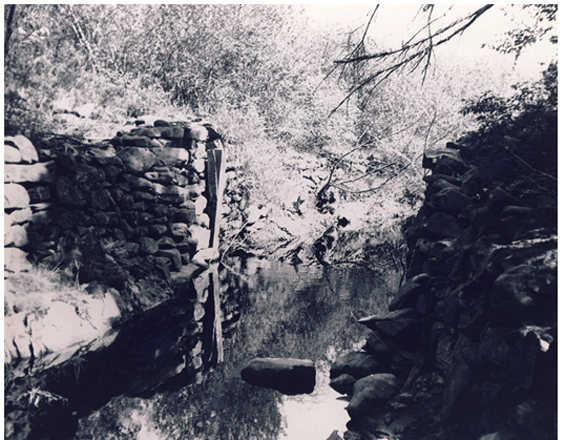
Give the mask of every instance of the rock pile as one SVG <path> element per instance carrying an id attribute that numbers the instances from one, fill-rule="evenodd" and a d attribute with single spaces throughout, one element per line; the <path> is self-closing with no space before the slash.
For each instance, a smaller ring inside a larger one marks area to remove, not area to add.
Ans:
<path id="1" fill-rule="evenodd" d="M 339 392 L 352 395 L 348 438 L 376 438 L 375 433 L 398 435 L 403 439 L 556 439 L 557 371 L 557 220 L 556 178 L 524 161 L 506 145 L 462 145 L 448 144 L 448 148 L 424 156 L 424 167 L 434 171 L 423 179 L 427 182 L 426 199 L 408 233 L 409 257 L 407 279 L 389 306 L 389 312 L 358 320 L 372 330 L 362 351 L 345 355 L 333 365 L 331 386 Z"/>

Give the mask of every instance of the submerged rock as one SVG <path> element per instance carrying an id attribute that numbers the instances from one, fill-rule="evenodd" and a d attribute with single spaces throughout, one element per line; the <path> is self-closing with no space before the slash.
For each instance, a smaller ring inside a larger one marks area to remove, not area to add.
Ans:
<path id="1" fill-rule="evenodd" d="M 241 372 L 242 379 L 252 385 L 262 387 L 275 389 L 286 395 L 309 394 L 314 390 L 315 384 L 315 367 L 313 361 L 287 358 L 255 358 L 248 362 Z"/>

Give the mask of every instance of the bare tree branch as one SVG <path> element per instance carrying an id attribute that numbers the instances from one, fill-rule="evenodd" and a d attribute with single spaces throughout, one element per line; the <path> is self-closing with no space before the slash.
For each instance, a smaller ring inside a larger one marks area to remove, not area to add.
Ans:
<path id="1" fill-rule="evenodd" d="M 388 64 L 378 68 L 378 70 L 362 80 L 352 88 L 343 100 L 329 113 L 331 117 L 337 110 L 355 94 L 370 84 L 375 83 L 373 90 L 394 73 L 405 68 L 410 68 L 412 73 L 424 63 L 423 72 L 423 82 L 431 65 L 431 59 L 434 48 L 445 44 L 456 36 L 460 35 L 476 21 L 476 20 L 494 6 L 492 5 L 485 5 L 471 13 L 450 23 L 449 25 L 432 32 L 432 24 L 438 20 L 431 18 L 434 10 L 434 5 L 427 5 L 420 10 L 428 13 L 427 24 L 398 49 L 369 54 L 362 54 L 355 57 L 351 56 L 355 51 L 343 59 L 334 61 L 335 65 L 343 65 L 358 64 L 362 62 L 373 60 Z M 420 34 L 425 28 L 428 32 L 426 36 L 416 40 L 416 36 Z M 356 50 L 363 44 L 363 39 Z"/>
<path id="2" fill-rule="evenodd" d="M 439 30 L 432 34 L 431 38 L 435 38 L 440 36 L 462 23 L 461 27 L 455 29 L 452 33 L 435 43 L 434 46 L 436 47 L 447 42 L 457 35 L 461 34 L 470 26 L 482 15 L 494 5 L 485 5 L 485 6 L 468 15 L 453 22 L 447 26 Z M 430 36 L 429 34 L 428 36 L 412 44 L 406 44 L 398 49 L 366 55 L 354 58 L 347 57 L 341 60 L 333 61 L 337 64 L 346 64 L 375 59 L 388 57 L 392 55 L 402 54 L 414 49 L 418 49 L 419 50 L 418 55 L 426 54 L 426 50 L 419 49 L 424 45 L 429 42 Z M 414 58 L 412 57 L 407 59 L 410 60 Z"/>

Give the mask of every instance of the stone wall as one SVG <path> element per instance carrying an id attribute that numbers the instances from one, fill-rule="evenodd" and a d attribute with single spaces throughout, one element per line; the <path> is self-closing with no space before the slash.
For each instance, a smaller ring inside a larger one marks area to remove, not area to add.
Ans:
<path id="1" fill-rule="evenodd" d="M 423 179 L 427 182 L 425 202 L 408 232 L 409 259 L 407 278 L 390 304 L 389 312 L 363 318 L 359 322 L 371 330 L 363 350 L 347 354 L 336 361 L 331 370 L 332 386 L 338 391 L 352 396 L 348 409 L 351 419 L 346 439 L 380 438 L 384 435 L 405 440 L 457 439 L 484 440 L 556 439 L 557 421 L 557 178 L 544 170 L 539 152 L 507 136 L 496 144 L 447 144 L 448 148 L 424 155 L 424 167 L 433 171 Z M 524 154 L 531 154 L 532 160 L 524 161 Z M 518 154 L 511 150 L 521 144 Z"/>
<path id="2" fill-rule="evenodd" d="M 156 121 L 154 126 L 141 125 L 128 132 L 121 132 L 109 142 L 95 145 L 83 144 L 64 138 L 56 138 L 36 149 L 24 136 L 7 137 L 5 144 L 5 272 L 10 273 L 29 270 L 33 265 L 54 268 L 83 284 L 115 288 L 122 294 L 122 306 L 128 311 L 147 308 L 171 296 L 171 274 L 207 266 L 217 247 L 217 206 L 221 200 L 222 142 L 215 130 L 208 124 Z"/>
<path id="3" fill-rule="evenodd" d="M 147 396 L 162 388 L 200 382 L 207 369 L 223 359 L 222 329 L 227 331 L 240 317 L 235 304 L 228 305 L 221 294 L 217 260 L 218 231 L 223 185 L 222 142 L 213 127 L 199 123 L 169 123 L 157 120 L 153 126 L 139 126 L 104 143 L 89 145 L 59 136 L 35 148 L 25 136 L 5 137 L 5 286 L 15 286 L 5 298 L 6 438 L 17 440 L 31 438 L 71 438 L 79 419 L 119 394 Z M 46 301 L 21 307 L 25 302 L 39 301 L 22 292 L 20 278 L 27 273 L 40 273 L 43 265 L 77 286 L 76 298 L 45 291 Z"/>

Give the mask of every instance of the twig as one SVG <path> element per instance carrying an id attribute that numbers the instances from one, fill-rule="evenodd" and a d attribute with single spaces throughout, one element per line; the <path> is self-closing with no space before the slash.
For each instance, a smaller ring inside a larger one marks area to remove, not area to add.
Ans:
<path id="1" fill-rule="evenodd" d="M 427 58 L 427 62 L 424 68 L 424 80 L 430 65 L 432 51 L 434 48 L 446 43 L 456 36 L 460 35 L 476 21 L 481 16 L 494 5 L 485 5 L 472 13 L 464 17 L 454 21 L 447 26 L 431 33 L 431 24 L 436 20 L 431 20 L 431 11 L 427 24 L 428 32 L 427 36 L 413 43 L 409 43 L 403 44 L 400 48 L 367 55 L 361 55 L 354 58 L 350 56 L 343 59 L 334 61 L 334 63 L 343 65 L 376 59 L 383 60 L 392 57 L 398 57 L 392 65 L 382 68 L 364 80 L 358 85 L 354 87 L 340 103 L 330 112 L 330 116 L 332 115 L 357 92 L 376 80 L 379 79 L 375 87 L 381 84 L 395 72 L 413 63 L 412 73 L 418 68 L 423 60 Z M 435 42 L 432 40 L 443 37 L 443 38 Z M 420 29 L 415 35 L 420 34 Z M 409 41 L 413 41 L 414 36 Z M 415 52 L 409 55 L 411 51 Z"/>
<path id="2" fill-rule="evenodd" d="M 226 254 L 230 249 L 234 241 L 239 235 L 247 226 L 249 222 L 250 221 L 246 221 L 243 225 L 232 237 L 229 244 L 228 245 L 222 254 L 220 261 L 223 261 L 223 259 Z"/>
<path id="3" fill-rule="evenodd" d="M 342 185 L 356 182 L 372 174 L 374 174 L 383 170 L 391 166 L 396 165 L 395 163 L 391 163 L 372 171 L 368 172 L 357 178 L 342 182 L 339 182 L 335 184 L 330 184 L 330 186 L 338 185 Z"/>

